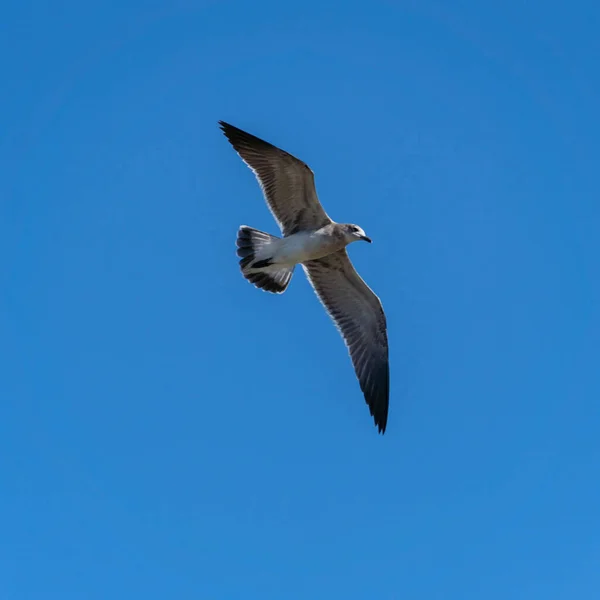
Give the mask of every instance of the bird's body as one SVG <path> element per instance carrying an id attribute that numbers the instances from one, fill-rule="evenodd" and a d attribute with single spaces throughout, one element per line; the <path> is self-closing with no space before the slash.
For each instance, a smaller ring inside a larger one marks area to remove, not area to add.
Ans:
<path id="1" fill-rule="evenodd" d="M 286 237 L 275 239 L 260 249 L 260 252 L 256 253 L 256 259 L 267 259 L 272 258 L 274 265 L 293 267 L 304 262 L 321 258 L 344 248 L 347 244 L 342 231 L 337 228 L 337 224 L 330 224 L 316 230 L 303 230 Z"/>
<path id="2" fill-rule="evenodd" d="M 296 265 L 301 264 L 318 296 L 340 331 L 349 350 L 358 379 L 371 413 L 380 432 L 385 432 L 388 414 L 389 392 L 389 368 L 386 318 L 379 299 L 360 277 L 352 265 L 346 251 L 346 245 L 358 240 L 371 241 L 360 227 L 352 224 L 334 223 L 325 212 L 317 197 L 313 173 L 306 164 L 284 151 L 221 120 L 220 125 L 233 147 L 255 174 L 271 211 L 282 231 L 282 238 L 242 225 L 238 233 L 237 244 L 241 270 L 245 278 L 259 288 L 272 293 L 282 293 L 287 289 Z"/>

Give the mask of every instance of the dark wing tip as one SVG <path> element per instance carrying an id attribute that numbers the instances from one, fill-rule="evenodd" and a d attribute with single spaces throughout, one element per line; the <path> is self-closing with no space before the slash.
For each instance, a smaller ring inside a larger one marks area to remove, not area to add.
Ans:
<path id="1" fill-rule="evenodd" d="M 219 127 L 224 134 L 229 138 L 229 132 L 236 129 L 235 127 L 224 121 L 220 120 L 218 122 Z"/>
<path id="2" fill-rule="evenodd" d="M 238 128 L 224 121 L 218 121 L 220 128 L 229 141 L 234 145 L 236 141 L 243 140 L 247 134 Z"/>
<path id="3" fill-rule="evenodd" d="M 389 365 L 386 361 L 380 368 L 377 373 L 372 373 L 368 385 L 361 385 L 368 407 L 380 434 L 385 434 L 388 419 L 389 399 Z"/>
<path id="4" fill-rule="evenodd" d="M 221 129 L 229 141 L 237 151 L 242 148 L 267 149 L 277 149 L 273 145 L 226 122 L 219 119 L 218 123 Z"/>
<path id="5" fill-rule="evenodd" d="M 239 132 L 244 133 L 236 127 L 224 121 L 220 120 L 218 122 L 220 128 L 228 138 L 230 134 L 236 134 L 234 133 Z"/>
<path id="6" fill-rule="evenodd" d="M 373 417 L 374 423 L 378 430 L 378 433 L 382 435 L 385 434 L 387 424 L 388 412 L 386 405 L 385 409 L 380 412 L 376 411 L 370 411 Z"/>

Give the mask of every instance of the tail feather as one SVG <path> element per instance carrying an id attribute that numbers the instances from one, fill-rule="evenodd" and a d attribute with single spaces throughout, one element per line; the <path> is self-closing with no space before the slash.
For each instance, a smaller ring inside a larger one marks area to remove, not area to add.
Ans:
<path id="1" fill-rule="evenodd" d="M 237 254 L 240 258 L 239 264 L 244 277 L 258 288 L 274 293 L 283 293 L 289 284 L 292 276 L 294 267 L 280 266 L 273 264 L 272 256 L 269 256 L 268 245 L 279 238 L 256 229 L 245 226 L 241 226 L 238 232 L 237 241 Z"/>
<path id="2" fill-rule="evenodd" d="M 245 258 L 251 256 L 253 257 L 255 252 L 278 238 L 267 233 L 245 226 L 241 226 L 238 232 L 237 243 L 237 253 L 239 257 Z"/>

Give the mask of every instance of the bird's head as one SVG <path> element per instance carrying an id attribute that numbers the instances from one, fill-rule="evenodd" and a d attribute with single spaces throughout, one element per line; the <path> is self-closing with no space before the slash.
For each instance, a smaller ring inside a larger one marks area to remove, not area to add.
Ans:
<path id="1" fill-rule="evenodd" d="M 365 233 L 363 229 L 357 225 L 351 224 L 344 224 L 344 232 L 345 238 L 348 244 L 357 241 L 362 240 L 371 243 L 372 241 Z"/>

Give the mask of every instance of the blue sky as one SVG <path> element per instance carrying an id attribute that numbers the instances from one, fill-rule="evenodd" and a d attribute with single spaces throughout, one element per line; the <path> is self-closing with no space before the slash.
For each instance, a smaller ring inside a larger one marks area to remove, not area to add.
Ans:
<path id="1" fill-rule="evenodd" d="M 600 272 L 598 159 L 599 7 L 591 2 L 343 2 L 39 2 L 5 5 L 0 38 L 0 142 L 1 360 L 0 397 L 0 596 L 4 599 L 321 598 L 596 599 L 600 591 L 600 379 L 598 375 Z M 242 280 L 235 255 L 235 234 L 240 223 L 278 233 L 253 178 L 217 128 L 221 118 L 295 153 L 314 169 L 320 198 L 333 219 L 359 223 L 375 241 L 349 249 L 356 268 L 381 298 L 388 316 L 392 381 L 390 416 L 386 436 L 377 436 L 342 342 L 299 269 L 284 296 L 263 294 Z"/>

